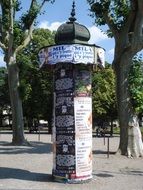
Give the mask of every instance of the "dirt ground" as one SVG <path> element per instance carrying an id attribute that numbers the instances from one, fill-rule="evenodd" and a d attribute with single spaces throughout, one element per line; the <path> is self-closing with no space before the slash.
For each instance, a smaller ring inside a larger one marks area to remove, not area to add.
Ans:
<path id="1" fill-rule="evenodd" d="M 31 142 L 31 146 L 7 146 L 8 142 L 11 142 L 12 135 L 9 133 L 5 133 L 1 131 L 0 134 L 0 190 L 64 190 L 62 189 L 71 190 L 135 190 L 143 190 L 143 158 L 134 159 L 126 158 L 128 157 L 112 154 L 117 150 L 119 142 L 119 137 L 117 136 L 111 137 L 109 141 L 110 145 L 110 154 L 108 159 L 107 150 L 107 137 L 105 140 L 102 138 L 93 137 L 93 178 L 90 182 L 82 184 L 69 184 L 54 182 L 51 177 L 52 167 L 52 152 L 51 135 L 47 134 L 41 134 L 40 136 L 37 134 L 26 134 L 27 140 Z"/>

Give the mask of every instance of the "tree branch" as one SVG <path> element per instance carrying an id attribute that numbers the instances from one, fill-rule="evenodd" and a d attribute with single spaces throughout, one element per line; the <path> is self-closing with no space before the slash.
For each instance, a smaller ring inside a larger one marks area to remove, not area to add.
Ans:
<path id="1" fill-rule="evenodd" d="M 4 45 L 1 41 L 0 43 L 0 47 L 4 50 L 6 50 L 6 48 L 5 43 Z"/>
<path id="2" fill-rule="evenodd" d="M 123 28 L 122 26 L 122 31 L 120 32 L 125 33 L 133 32 L 133 27 L 136 15 L 137 7 L 137 5 L 136 0 L 132 0 L 130 1 L 131 5 L 131 8 L 129 12 L 128 17 L 127 17 L 125 22 L 124 23 Z"/>
<path id="3" fill-rule="evenodd" d="M 138 6 L 137 7 L 137 11 L 135 23 L 135 31 L 139 36 L 143 36 L 143 0 L 137 0 Z"/>
<path id="4" fill-rule="evenodd" d="M 37 17 L 41 10 L 43 6 L 46 1 L 47 0 L 44 0 L 40 3 L 42 4 L 38 4 L 37 0 L 31 0 L 31 4 L 27 14 L 23 17 L 24 25 L 24 29 L 29 29 L 33 23 L 34 21 Z"/>
<path id="5" fill-rule="evenodd" d="M 143 15 L 143 0 L 137 0 L 138 4 L 139 11 L 141 11 Z"/>
<path id="6" fill-rule="evenodd" d="M 36 3 L 38 2 L 35 0 L 31 0 L 31 3 L 29 11 L 29 13 L 32 8 L 33 8 L 35 2 Z"/>
<path id="7" fill-rule="evenodd" d="M 25 35 L 26 37 L 20 46 L 17 47 L 15 51 L 16 54 L 25 47 L 27 46 L 32 38 L 33 27 L 31 24 L 31 28 L 30 26 L 29 30 L 25 31 Z"/>
<path id="8" fill-rule="evenodd" d="M 9 39 L 8 44 L 8 53 L 9 57 L 10 57 L 12 53 L 13 41 L 13 28 L 14 22 L 13 18 L 14 10 L 12 9 L 14 9 L 13 5 L 13 1 L 11 0 L 10 0 L 9 11 L 9 20 L 10 20 L 9 24 L 8 39 Z"/>
<path id="9" fill-rule="evenodd" d="M 137 52 L 141 50 L 143 47 L 143 0 L 136 0 L 137 6 L 136 15 L 134 23 L 134 32 L 133 30 L 134 34 L 133 32 L 132 46 L 135 52 L 136 50 Z"/>
<path id="10" fill-rule="evenodd" d="M 30 41 L 32 38 L 33 25 L 34 21 L 37 17 L 41 10 L 43 6 L 46 1 L 47 0 L 43 0 L 41 4 L 40 3 L 39 8 L 37 12 L 33 17 L 29 26 L 26 30 L 25 28 L 24 34 L 25 32 L 25 38 L 21 45 L 16 48 L 15 53 L 19 52 L 21 50 L 28 45 Z M 28 13 L 28 15 L 30 15 L 30 11 L 32 10 L 35 5 L 34 6 L 35 2 L 37 5 L 37 0 L 32 0 L 31 3 Z"/>
<path id="11" fill-rule="evenodd" d="M 112 17 L 109 15 L 108 11 L 105 11 L 103 14 L 103 16 L 106 22 L 113 34 L 115 38 L 116 39 L 119 33 L 117 28 L 113 21 Z"/>
<path id="12" fill-rule="evenodd" d="M 8 21 L 6 19 L 8 15 L 9 10 L 7 11 L 8 8 L 7 3 L 7 2 L 0 0 L 1 17 L 0 24 L 0 35 L 1 33 L 0 40 L 0 47 L 5 51 L 8 47 L 9 36 L 9 32 L 8 28 L 10 27 L 7 27 Z"/>

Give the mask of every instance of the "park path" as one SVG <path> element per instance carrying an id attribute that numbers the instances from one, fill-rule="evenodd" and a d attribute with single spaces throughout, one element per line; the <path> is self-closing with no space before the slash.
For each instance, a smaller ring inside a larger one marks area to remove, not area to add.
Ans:
<path id="1" fill-rule="evenodd" d="M 90 182 L 82 184 L 67 184 L 54 182 L 51 178 L 52 164 L 52 152 L 51 135 L 47 134 L 40 134 L 40 142 L 38 134 L 26 134 L 27 140 L 31 142 L 31 146 L 28 147 L 24 146 L 19 147 L 9 146 L 6 143 L 11 142 L 12 134 L 6 134 L 1 132 L 0 137 L 0 190 L 65 190 L 63 189 L 70 190 L 143 190 L 143 158 L 135 159 L 130 159 L 124 156 L 112 154 L 117 150 L 119 142 L 119 137 L 117 136 L 110 138 L 110 154 L 108 159 L 107 154 L 107 139 L 100 138 L 94 137 L 93 140 L 93 178 Z"/>

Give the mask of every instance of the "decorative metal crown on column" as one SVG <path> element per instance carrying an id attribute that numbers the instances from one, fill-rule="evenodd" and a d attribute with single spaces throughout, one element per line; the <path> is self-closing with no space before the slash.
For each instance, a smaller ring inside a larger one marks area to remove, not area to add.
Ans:
<path id="1" fill-rule="evenodd" d="M 40 67 L 42 67 L 46 65 L 53 65 L 59 62 L 63 62 L 76 64 L 80 63 L 85 64 L 96 64 L 102 66 L 100 67 L 104 67 L 104 49 L 94 44 L 88 44 L 88 42 L 90 38 L 90 33 L 87 27 L 83 25 L 76 22 L 75 13 L 75 1 L 73 1 L 72 7 L 71 14 L 68 21 L 65 23 L 59 26 L 55 35 L 55 45 L 47 47 L 43 47 L 39 52 L 38 57 L 39 55 Z"/>
<path id="2" fill-rule="evenodd" d="M 71 17 L 68 19 L 72 22 L 76 21 L 75 14 L 75 1 L 73 1 L 72 9 L 71 13 Z"/>
<path id="3" fill-rule="evenodd" d="M 88 29 L 83 25 L 80 24 L 74 21 L 78 20 L 75 17 L 75 2 L 73 1 L 72 9 L 71 13 L 71 17 L 68 19 L 70 20 L 60 26 L 57 30 L 55 37 L 55 43 L 58 44 L 69 44 L 73 43 L 88 44 L 88 42 L 90 38 L 90 33 Z"/>

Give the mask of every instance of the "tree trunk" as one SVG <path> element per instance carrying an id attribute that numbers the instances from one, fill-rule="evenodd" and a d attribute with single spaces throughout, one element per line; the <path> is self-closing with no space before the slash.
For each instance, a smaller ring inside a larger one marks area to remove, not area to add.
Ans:
<path id="1" fill-rule="evenodd" d="M 15 61 L 11 62 L 13 63 L 8 64 L 8 78 L 9 88 L 11 104 L 12 114 L 12 121 L 13 135 L 12 144 L 17 145 L 22 145 L 26 143 L 26 141 L 24 135 L 24 128 L 23 115 L 22 102 L 19 93 L 19 69 Z"/>
<path id="2" fill-rule="evenodd" d="M 143 144 L 141 138 L 139 126 L 137 123 L 137 120 L 135 121 L 135 113 L 133 111 L 130 99 L 129 87 L 128 78 L 132 62 L 132 58 L 130 57 L 128 53 L 124 53 L 121 58 L 119 62 L 119 59 L 117 63 L 115 60 L 116 83 L 116 87 L 118 108 L 118 112 L 120 129 L 120 137 L 119 152 L 123 155 L 128 155 L 129 157 L 134 156 L 134 157 L 143 156 Z M 130 130 L 131 128 L 132 126 L 132 130 Z M 136 138 L 133 137 L 137 136 L 136 137 Z M 134 121 L 134 122 L 130 122 L 133 121 Z M 138 139 L 137 137 L 138 134 Z M 130 137 L 132 136 L 133 138 Z"/>
<path id="3" fill-rule="evenodd" d="M 2 109 L 0 109 L 0 127 L 2 127 L 2 125 L 3 121 L 2 123 L 3 118 Z"/>
<path id="4" fill-rule="evenodd" d="M 111 125 L 110 136 L 113 136 L 113 120 L 111 118 Z"/>

